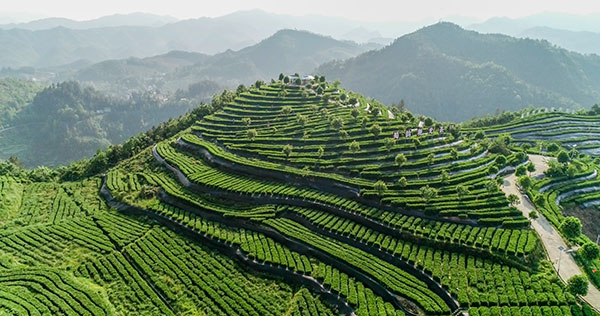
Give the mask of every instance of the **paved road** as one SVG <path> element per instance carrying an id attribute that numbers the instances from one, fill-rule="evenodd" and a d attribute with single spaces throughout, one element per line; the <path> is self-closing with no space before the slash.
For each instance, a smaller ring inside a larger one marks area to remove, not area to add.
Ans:
<path id="1" fill-rule="evenodd" d="M 571 255 L 563 251 L 569 248 L 560 235 L 547 219 L 538 212 L 539 218 L 531 221 L 532 226 L 540 236 L 543 244 L 554 267 L 558 272 L 562 280 L 566 280 L 575 275 L 584 274 L 580 269 Z M 516 186 L 517 177 L 513 174 L 505 177 L 502 189 L 506 194 L 516 194 L 520 199 L 520 204 L 516 206 L 527 218 L 530 211 L 535 210 L 535 208 L 531 203 L 528 198 L 521 194 Z M 529 155 L 530 160 L 533 162 L 537 170 L 530 175 L 533 177 L 542 174 L 548 167 L 547 158 L 539 155 Z M 600 310 L 600 291 L 590 283 L 588 293 L 584 298 L 588 303 L 598 310 Z"/>

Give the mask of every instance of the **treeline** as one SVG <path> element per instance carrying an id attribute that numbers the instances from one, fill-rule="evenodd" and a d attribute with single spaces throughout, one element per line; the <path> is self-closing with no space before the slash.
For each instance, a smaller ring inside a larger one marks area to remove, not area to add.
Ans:
<path id="1" fill-rule="evenodd" d="M 93 155 L 100 148 L 106 148 L 112 144 L 120 143 L 137 134 L 170 119 L 184 114 L 206 100 L 206 95 L 215 93 L 219 86 L 202 83 L 195 84 L 184 90 L 180 90 L 173 94 L 165 95 L 155 91 L 149 91 L 133 93 L 127 98 L 117 98 L 109 96 L 91 87 L 85 87 L 76 82 L 66 82 L 51 85 L 37 93 L 29 105 L 23 107 L 9 125 L 16 129 L 10 135 L 6 135 L 4 140 L 0 141 L 0 152 L 4 148 L 10 148 L 16 145 L 23 147 L 19 152 L 14 153 L 27 168 L 41 165 L 52 166 L 63 165 Z"/>

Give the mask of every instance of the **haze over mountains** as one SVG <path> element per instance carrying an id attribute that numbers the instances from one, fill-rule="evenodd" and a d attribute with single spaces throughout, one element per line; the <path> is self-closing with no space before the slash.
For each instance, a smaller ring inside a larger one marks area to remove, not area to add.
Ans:
<path id="1" fill-rule="evenodd" d="M 600 100 L 600 57 L 570 52 L 555 45 L 562 37 L 579 43 L 579 50 L 594 51 L 598 41 L 588 41 L 596 33 L 539 27 L 526 28 L 536 23 L 508 20 L 513 25 L 525 25 L 522 29 L 506 26 L 506 32 L 521 32 L 516 37 L 548 38 L 562 33 L 554 42 L 518 38 L 495 34 L 480 34 L 446 22 L 438 23 L 399 37 L 387 46 L 383 46 L 390 34 L 413 31 L 419 23 L 357 23 L 345 19 L 314 16 L 292 17 L 255 10 L 238 12 L 223 17 L 173 21 L 169 17 L 141 14 L 106 17 L 90 21 L 49 19 L 20 24 L 18 28 L 0 30 L 0 66 L 4 61 L 10 68 L 0 69 L 0 77 L 13 77 L 38 82 L 5 81 L 0 92 L 0 113 L 6 114 L 0 121 L 0 159 L 16 154 L 31 167 L 40 164 L 59 164 L 89 156 L 97 149 L 139 133 L 160 122 L 178 116 L 223 90 L 277 77 L 279 73 L 324 74 L 330 80 L 341 79 L 342 86 L 390 104 L 404 100 L 409 110 L 445 121 L 460 121 L 483 115 L 535 106 L 576 109 L 589 107 Z M 483 24 L 468 26 L 492 29 L 494 19 Z M 47 148 L 44 160 L 35 151 L 40 148 Z M 78 151 L 68 151 L 72 143 L 78 144 Z M 48 84 L 66 82 L 45 90 Z M 40 115 L 35 114 L 34 108 L 43 109 Z M 470 20 L 457 18 L 466 24 L 471 25 Z M 73 125 L 62 124 L 66 117 Z M 51 139 L 46 135 L 63 135 Z M 306 26 L 307 31 L 293 26 Z M 15 94 L 12 89 L 25 90 Z"/>
<path id="2" fill-rule="evenodd" d="M 570 108 L 587 107 L 600 100 L 600 57 L 595 55 L 585 56 L 558 48 L 546 42 L 526 39 L 518 39 L 503 35 L 488 35 L 465 30 L 452 23 L 438 23 L 397 39 L 393 44 L 378 51 L 372 51 L 346 61 L 328 63 L 318 68 L 315 72 L 324 74 L 329 78 L 340 79 L 346 87 L 377 98 L 383 102 L 392 103 L 404 98 L 410 110 L 444 120 L 463 120 L 503 110 L 516 110 L 531 105 Z"/>

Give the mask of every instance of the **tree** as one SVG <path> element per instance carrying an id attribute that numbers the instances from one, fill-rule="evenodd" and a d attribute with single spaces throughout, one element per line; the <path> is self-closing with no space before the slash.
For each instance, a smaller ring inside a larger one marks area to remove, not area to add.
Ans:
<path id="1" fill-rule="evenodd" d="M 490 180 L 485 183 L 485 188 L 487 191 L 494 192 L 498 189 L 498 187 L 497 183 L 493 180 Z"/>
<path id="2" fill-rule="evenodd" d="M 376 138 L 378 137 L 382 130 L 382 128 L 377 124 L 373 124 L 369 130 L 374 136 Z"/>
<path id="3" fill-rule="evenodd" d="M 319 146 L 317 150 L 317 155 L 320 160 L 324 154 L 324 148 L 323 146 Z"/>
<path id="4" fill-rule="evenodd" d="M 374 188 L 378 195 L 381 196 L 388 190 L 387 186 L 383 181 L 379 180 L 374 184 Z"/>
<path id="5" fill-rule="evenodd" d="M 334 129 L 339 130 L 344 127 L 344 122 L 342 118 L 333 118 L 331 121 L 331 125 Z"/>
<path id="6" fill-rule="evenodd" d="M 581 221 L 577 218 L 569 216 L 565 217 L 559 227 L 561 231 L 562 231 L 566 238 L 573 240 L 580 236 L 580 235 L 582 231 L 582 226 Z"/>
<path id="7" fill-rule="evenodd" d="M 456 191 L 459 198 L 460 199 L 461 199 L 465 196 L 469 194 L 469 191 L 467 187 L 463 185 L 457 185 L 456 187 Z"/>
<path id="8" fill-rule="evenodd" d="M 367 117 L 363 117 L 361 124 L 362 128 L 365 129 L 367 125 L 369 120 L 368 119 Z"/>
<path id="9" fill-rule="evenodd" d="M 537 212 L 534 210 L 533 210 L 528 213 L 530 214 L 528 214 L 530 219 L 534 220 L 538 218 L 539 217 Z"/>
<path id="10" fill-rule="evenodd" d="M 282 113 L 286 115 L 286 116 L 290 114 L 292 112 L 292 108 L 289 106 L 285 106 L 283 107 L 282 108 Z"/>
<path id="11" fill-rule="evenodd" d="M 297 122 L 304 127 L 305 126 L 308 119 L 305 115 L 299 114 L 297 114 L 296 117 Z"/>
<path id="12" fill-rule="evenodd" d="M 292 153 L 293 149 L 293 146 L 289 144 L 283 146 L 282 151 L 286 156 L 288 159 Z"/>
<path id="13" fill-rule="evenodd" d="M 441 183 L 446 184 L 447 184 L 449 180 L 449 176 L 447 171 L 445 170 L 444 169 L 441 173 L 440 178 Z"/>
<path id="14" fill-rule="evenodd" d="M 600 249 L 597 244 L 596 244 L 592 242 L 587 242 L 578 250 L 578 254 L 587 259 L 588 260 L 593 260 L 597 258 L 600 254 Z"/>
<path id="15" fill-rule="evenodd" d="M 247 132 L 247 137 L 252 140 L 254 140 L 257 135 L 257 133 L 256 129 L 248 129 Z"/>
<path id="16" fill-rule="evenodd" d="M 583 275 L 575 275 L 568 280 L 567 285 L 567 291 L 574 295 L 579 295 L 583 296 L 587 295 L 588 291 L 588 278 Z"/>
<path id="17" fill-rule="evenodd" d="M 546 203 L 545 200 L 544 196 L 541 193 L 534 198 L 534 202 L 537 206 L 542 207 L 544 207 Z"/>
<path id="18" fill-rule="evenodd" d="M 283 73 L 280 73 L 279 75 L 279 79 L 280 81 L 284 79 L 284 77 L 285 77 Z"/>
<path id="19" fill-rule="evenodd" d="M 300 78 L 297 78 L 294 82 L 295 85 L 301 85 L 302 82 Z"/>
<path id="20" fill-rule="evenodd" d="M 526 166 L 528 172 L 534 172 L 536 169 L 534 164 L 532 163 L 527 164 L 527 168 Z"/>
<path id="21" fill-rule="evenodd" d="M 435 157 L 434 153 L 430 153 L 427 157 L 427 163 L 430 165 L 434 163 L 434 159 Z"/>
<path id="22" fill-rule="evenodd" d="M 575 177 L 577 171 L 577 167 L 575 165 L 571 164 L 566 168 L 565 173 L 569 178 L 571 178 Z"/>
<path id="23" fill-rule="evenodd" d="M 347 95 L 344 93 L 342 93 L 339 97 L 341 101 L 345 101 L 347 99 Z"/>
<path id="24" fill-rule="evenodd" d="M 390 151 L 394 146 L 396 142 L 393 138 L 385 138 L 384 143 L 387 150 L 388 151 Z"/>
<path id="25" fill-rule="evenodd" d="M 457 160 L 458 158 L 458 151 L 454 148 L 453 147 L 450 151 L 450 156 L 452 160 Z"/>
<path id="26" fill-rule="evenodd" d="M 360 144 L 355 140 L 354 140 L 350 143 L 349 148 L 349 150 L 353 152 L 356 152 L 360 150 Z"/>
<path id="27" fill-rule="evenodd" d="M 478 140 L 486 138 L 485 137 L 485 135 L 483 131 L 479 131 L 475 134 L 474 138 Z"/>
<path id="28" fill-rule="evenodd" d="M 563 150 L 562 150 L 558 153 L 557 158 L 558 162 L 563 163 L 567 163 L 570 159 L 570 158 L 567 152 Z"/>
<path id="29" fill-rule="evenodd" d="M 515 206 L 519 204 L 520 202 L 520 200 L 518 196 L 514 194 L 509 194 L 508 199 L 509 203 L 513 206 Z"/>
<path id="30" fill-rule="evenodd" d="M 518 178 L 519 185 L 526 191 L 530 189 L 533 183 L 530 177 L 524 175 Z"/>
<path id="31" fill-rule="evenodd" d="M 527 171 L 525 166 L 524 165 L 520 165 L 516 168 L 515 175 L 519 177 L 522 176 L 526 175 L 526 173 Z"/>
<path id="32" fill-rule="evenodd" d="M 404 154 L 400 153 L 395 156 L 395 162 L 398 167 L 401 167 L 407 160 L 407 159 Z"/>
<path id="33" fill-rule="evenodd" d="M 499 166 L 499 167 L 503 167 L 506 163 L 506 157 L 501 155 L 499 156 L 495 159 L 495 164 Z"/>
<path id="34" fill-rule="evenodd" d="M 429 117 L 428 117 L 426 118 L 425 118 L 424 122 L 425 126 L 427 126 L 428 127 L 433 125 L 433 119 Z"/>
<path id="35" fill-rule="evenodd" d="M 242 123 L 247 126 L 249 126 L 251 123 L 251 118 L 247 117 L 243 117 L 245 118 L 242 118 Z"/>
<path id="36" fill-rule="evenodd" d="M 24 168 L 24 165 L 17 156 L 10 156 L 8 160 L 8 162 L 15 166 L 16 167 L 20 168 Z"/>
<path id="37" fill-rule="evenodd" d="M 428 186 L 421 187 L 420 189 L 420 193 L 422 198 L 425 202 L 427 204 L 438 196 L 438 190 L 434 188 L 432 188 L 427 185 Z"/>
<path id="38" fill-rule="evenodd" d="M 357 120 L 360 114 L 360 113 L 357 107 L 355 107 L 351 110 L 351 114 L 355 120 Z"/>
<path id="39" fill-rule="evenodd" d="M 552 143 L 547 146 L 547 150 L 550 152 L 555 152 L 559 150 L 560 148 L 560 146 L 559 145 L 555 143 Z"/>
<path id="40" fill-rule="evenodd" d="M 343 129 L 340 129 L 338 133 L 339 133 L 339 137 L 342 139 L 344 139 L 348 138 L 349 135 L 347 131 Z"/>
<path id="41" fill-rule="evenodd" d="M 401 177 L 398 181 L 398 186 L 401 188 L 403 188 L 407 186 L 408 182 L 406 178 L 407 177 Z"/>

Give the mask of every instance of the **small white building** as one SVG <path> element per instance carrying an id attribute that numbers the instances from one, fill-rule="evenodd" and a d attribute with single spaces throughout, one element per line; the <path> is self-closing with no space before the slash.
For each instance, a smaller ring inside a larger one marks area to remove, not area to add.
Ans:
<path id="1" fill-rule="evenodd" d="M 316 78 L 313 77 L 315 76 L 309 75 L 305 75 L 301 77 L 299 76 L 293 75 L 289 75 L 289 84 L 291 85 L 295 85 L 298 78 L 299 79 L 301 80 L 301 85 L 305 85 L 309 83 Z"/>

